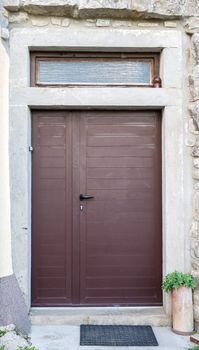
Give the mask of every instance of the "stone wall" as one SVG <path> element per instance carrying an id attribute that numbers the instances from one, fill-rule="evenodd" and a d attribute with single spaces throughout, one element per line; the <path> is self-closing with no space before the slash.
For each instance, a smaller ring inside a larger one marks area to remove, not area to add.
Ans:
<path id="1" fill-rule="evenodd" d="M 193 185 L 194 189 L 193 206 L 193 220 L 191 228 L 191 250 L 192 268 L 192 272 L 199 282 L 199 24 L 197 21 L 197 26 L 194 27 L 194 31 L 191 33 L 196 32 L 192 36 L 193 62 L 192 71 L 189 78 L 190 88 L 190 104 L 189 108 L 190 114 L 190 119 L 193 126 L 192 130 L 193 138 L 193 144 L 191 148 L 191 154 L 193 158 Z M 194 306 L 195 318 L 197 329 L 199 328 L 199 288 L 194 293 Z"/>
<path id="2" fill-rule="evenodd" d="M 47 0 L 5 0 L 5 7 L 10 11 L 16 11 L 23 10 L 28 13 L 39 15 L 45 15 L 49 14 L 53 15 L 64 16 L 79 18 L 89 18 L 93 17 L 98 18 L 131 18 L 135 17 L 142 18 L 173 18 L 183 16 L 183 17 L 199 15 L 199 4 L 198 0 L 120 0 Z"/>

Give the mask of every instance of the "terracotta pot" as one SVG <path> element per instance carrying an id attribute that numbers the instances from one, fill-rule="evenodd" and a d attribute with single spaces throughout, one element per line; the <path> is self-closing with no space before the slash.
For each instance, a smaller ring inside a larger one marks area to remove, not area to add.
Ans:
<path id="1" fill-rule="evenodd" d="M 185 335 L 189 335 L 193 333 L 193 305 L 192 290 L 193 289 L 182 286 L 177 289 L 173 290 L 172 295 L 172 303 L 173 325 L 173 331 L 178 334 Z"/>

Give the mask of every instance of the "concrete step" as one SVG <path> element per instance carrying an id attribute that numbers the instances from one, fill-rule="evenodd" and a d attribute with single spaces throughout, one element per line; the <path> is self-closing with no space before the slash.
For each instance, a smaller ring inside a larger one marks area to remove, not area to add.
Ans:
<path id="1" fill-rule="evenodd" d="M 30 318 L 33 325 L 69 325 L 92 324 L 111 324 L 140 325 L 163 326 L 170 326 L 170 317 L 167 315 L 162 307 L 142 307 L 138 308 L 130 307 L 93 307 L 73 308 L 69 307 L 67 308 L 32 308 L 30 312 Z"/>

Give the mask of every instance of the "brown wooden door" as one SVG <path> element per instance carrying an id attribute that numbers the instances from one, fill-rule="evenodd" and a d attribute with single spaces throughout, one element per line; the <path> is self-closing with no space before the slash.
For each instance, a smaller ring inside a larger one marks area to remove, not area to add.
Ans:
<path id="1" fill-rule="evenodd" d="M 146 111 L 101 111 L 83 112 L 75 111 L 55 112 L 33 112 L 33 206 L 32 295 L 32 304 L 36 306 L 79 305 L 161 305 L 162 301 L 161 285 L 162 271 L 161 197 L 161 125 L 159 112 Z M 82 201 L 78 200 L 80 194 L 90 194 L 95 198 Z"/>

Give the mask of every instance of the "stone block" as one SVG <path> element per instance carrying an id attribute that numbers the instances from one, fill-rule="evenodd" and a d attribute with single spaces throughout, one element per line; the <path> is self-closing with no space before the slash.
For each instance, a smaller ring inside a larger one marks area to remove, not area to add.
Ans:
<path id="1" fill-rule="evenodd" d="M 191 254 L 192 258 L 197 259 L 195 260 L 199 260 L 199 242 L 194 240 L 194 241 L 191 242 Z"/>
<path id="2" fill-rule="evenodd" d="M 199 290 L 195 290 L 193 294 L 193 300 L 194 304 L 199 306 Z M 199 265 L 198 268 L 199 270 Z"/>
<path id="3" fill-rule="evenodd" d="M 172 21 L 165 21 L 164 24 L 165 27 L 170 28 L 176 28 L 177 27 L 177 23 Z"/>
<path id="4" fill-rule="evenodd" d="M 70 24 L 70 19 L 69 18 L 66 18 L 62 19 L 61 25 L 64 27 L 68 27 Z"/>
<path id="5" fill-rule="evenodd" d="M 194 167 L 198 169 L 199 169 L 199 158 L 194 158 L 193 161 Z"/>
<path id="6" fill-rule="evenodd" d="M 192 172 L 192 176 L 194 180 L 199 180 L 199 169 L 194 168 Z"/>
<path id="7" fill-rule="evenodd" d="M 139 22 L 138 25 L 140 27 L 155 27 L 159 26 L 159 23 L 155 22 Z"/>
<path id="8" fill-rule="evenodd" d="M 130 27 L 134 24 L 130 21 L 120 20 L 113 20 L 112 22 L 112 26 L 115 27 Z"/>
<path id="9" fill-rule="evenodd" d="M 20 3 L 20 1 L 18 0 L 4 0 L 4 4 L 5 8 L 8 8 L 9 10 L 10 11 L 14 11 L 12 12 L 17 11 L 18 11 Z"/>
<path id="10" fill-rule="evenodd" d="M 188 122 L 188 128 L 189 132 L 195 135 L 197 135 L 199 133 L 198 128 L 193 118 L 190 117 L 190 118 Z"/>
<path id="11" fill-rule="evenodd" d="M 86 26 L 89 27 L 95 27 L 96 23 L 96 20 L 91 19 L 87 19 L 85 23 Z"/>
<path id="12" fill-rule="evenodd" d="M 9 30 L 6 28 L 1 28 L 0 30 L 1 34 L 1 38 L 5 40 L 9 39 Z"/>
<path id="13" fill-rule="evenodd" d="M 62 22 L 62 18 L 60 17 L 51 17 L 51 23 L 54 25 L 61 26 Z"/>
<path id="14" fill-rule="evenodd" d="M 190 233 L 192 237 L 192 238 L 197 239 L 199 240 L 199 222 L 195 221 L 193 221 L 191 225 Z"/>
<path id="15" fill-rule="evenodd" d="M 199 33 L 195 34 L 192 36 L 192 38 L 193 46 L 195 51 L 195 55 L 197 64 L 199 64 Z"/>
<path id="16" fill-rule="evenodd" d="M 109 27 L 111 23 L 111 21 L 109 20 L 101 19 L 97 19 L 96 24 L 97 27 Z"/>
<path id="17" fill-rule="evenodd" d="M 199 191 L 196 191 L 194 195 L 193 202 L 193 218 L 197 221 L 199 221 Z M 199 242 L 198 244 L 198 259 L 199 257 Z"/>
<path id="18" fill-rule="evenodd" d="M 185 31 L 189 34 L 193 34 L 199 32 L 199 18 L 195 17 L 191 18 L 189 18 L 186 22 L 184 26 L 185 27 Z"/>
<path id="19" fill-rule="evenodd" d="M 199 130 L 199 101 L 196 102 L 190 106 L 189 110 L 190 112 L 190 114 L 194 121 L 196 126 L 197 130 Z"/>
<path id="20" fill-rule="evenodd" d="M 199 190 L 199 182 L 197 181 L 195 181 L 194 185 L 194 189 L 197 190 Z"/>
<path id="21" fill-rule="evenodd" d="M 192 155 L 194 157 L 199 157 L 199 136 L 197 136 L 195 144 L 193 148 Z"/>
<path id="22" fill-rule="evenodd" d="M 33 26 L 43 27 L 44 26 L 48 25 L 50 22 L 50 18 L 45 16 L 34 16 L 31 18 L 31 22 Z"/>
<path id="23" fill-rule="evenodd" d="M 192 271 L 190 272 L 194 275 L 195 275 L 197 270 L 199 269 L 199 265 L 195 259 L 193 263 L 193 260 L 191 264 Z"/>
<path id="24" fill-rule="evenodd" d="M 193 74 L 189 76 L 190 91 L 192 99 L 193 99 L 193 101 L 199 100 L 199 64 L 194 67 Z"/>
<path id="25" fill-rule="evenodd" d="M 196 135 L 192 134 L 188 134 L 190 135 L 186 136 L 185 141 L 186 146 L 191 147 L 193 147 L 195 145 L 196 139 Z"/>
<path id="26" fill-rule="evenodd" d="M 101 18 L 155 18 L 175 18 L 193 16 L 199 15 L 199 4 L 197 0 L 184 1 L 180 0 L 164 1 L 166 0 L 135 0 L 133 1 L 127 0 L 56 0 L 6 0 L 6 8 L 10 11 L 17 11 L 19 8 L 24 10 L 31 14 L 60 16 L 66 15 L 71 17 L 92 18 L 90 17 Z"/>
<path id="27" fill-rule="evenodd" d="M 9 22 L 12 23 L 21 23 L 26 22 L 29 18 L 28 14 L 25 12 L 17 12 L 19 13 L 10 14 L 9 17 Z"/>

